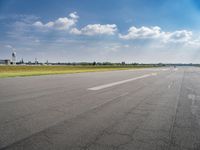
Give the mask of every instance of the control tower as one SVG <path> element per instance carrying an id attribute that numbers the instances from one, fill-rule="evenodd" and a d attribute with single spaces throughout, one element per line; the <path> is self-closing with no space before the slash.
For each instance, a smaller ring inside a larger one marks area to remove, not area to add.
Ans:
<path id="1" fill-rule="evenodd" d="M 15 65 L 16 65 L 16 52 L 13 51 L 12 54 L 12 64 Z"/>

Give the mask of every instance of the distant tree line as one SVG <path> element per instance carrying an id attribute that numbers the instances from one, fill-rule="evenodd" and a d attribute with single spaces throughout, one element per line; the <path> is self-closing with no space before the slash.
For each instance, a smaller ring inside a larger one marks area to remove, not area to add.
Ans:
<path id="1" fill-rule="evenodd" d="M 182 63 L 174 64 L 167 64 L 161 63 L 153 64 L 137 63 L 136 62 L 132 63 L 128 63 L 124 62 L 124 61 L 120 63 L 104 62 L 95 62 L 97 61 L 91 62 L 58 62 L 54 63 L 46 61 L 45 63 L 40 62 L 36 60 L 35 62 L 27 61 L 29 62 L 24 62 L 24 61 L 22 58 L 20 61 L 15 64 L 20 65 L 60 65 L 77 66 L 139 66 L 137 67 L 141 66 L 145 66 L 149 67 L 150 66 L 154 67 L 169 66 L 196 66 L 200 67 L 200 64 L 191 64 L 193 63 L 187 64 L 180 64 Z"/>
<path id="2" fill-rule="evenodd" d="M 120 63 L 104 62 L 95 62 L 97 61 L 91 62 L 66 62 L 68 63 L 62 62 L 58 62 L 54 63 L 46 61 L 45 63 L 37 62 L 39 61 L 31 62 L 32 61 L 24 62 L 24 61 L 22 58 L 20 61 L 15 64 L 20 65 L 61 65 L 76 66 L 164 66 L 166 65 L 161 63 L 155 64 L 146 64 L 132 63 L 128 63 L 124 62 L 124 61 Z"/>

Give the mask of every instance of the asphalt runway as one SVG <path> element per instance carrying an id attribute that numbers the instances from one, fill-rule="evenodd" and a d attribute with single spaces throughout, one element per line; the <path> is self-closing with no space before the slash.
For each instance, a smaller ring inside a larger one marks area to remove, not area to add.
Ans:
<path id="1" fill-rule="evenodd" d="M 86 73 L 62 75 L 56 75 L 8 78 L 0 79 L 0 149 L 4 150 L 105 150 L 200 150 L 200 68 L 196 67 L 179 67 L 177 68 L 158 68 L 134 70 L 91 73 Z"/>

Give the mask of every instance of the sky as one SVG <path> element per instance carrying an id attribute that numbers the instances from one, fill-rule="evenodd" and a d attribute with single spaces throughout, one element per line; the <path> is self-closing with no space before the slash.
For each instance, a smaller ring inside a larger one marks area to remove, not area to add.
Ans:
<path id="1" fill-rule="evenodd" d="M 72 62 L 120 62 L 124 61 L 128 63 L 200 63 L 200 0 L 107 0 L 18 0 L 0 0 L 0 59 L 10 59 L 12 51 L 16 52 L 18 61 L 23 58 L 26 61 L 34 61 L 36 57 L 40 62 Z"/>

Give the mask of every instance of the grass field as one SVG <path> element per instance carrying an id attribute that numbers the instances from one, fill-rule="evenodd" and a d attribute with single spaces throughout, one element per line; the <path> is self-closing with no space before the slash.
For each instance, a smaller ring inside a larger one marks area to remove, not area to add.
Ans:
<path id="1" fill-rule="evenodd" d="M 0 78 L 12 77 L 23 76 L 35 76 L 40 75 L 59 74 L 66 74 L 73 73 L 90 72 L 109 71 L 114 70 L 124 70 L 138 68 L 151 67 L 149 66 L 0 66 Z"/>

